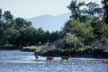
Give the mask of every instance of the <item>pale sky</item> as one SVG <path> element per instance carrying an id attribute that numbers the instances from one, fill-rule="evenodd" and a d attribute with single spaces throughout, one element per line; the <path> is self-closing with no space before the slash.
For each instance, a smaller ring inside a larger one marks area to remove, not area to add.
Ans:
<path id="1" fill-rule="evenodd" d="M 8 10 L 12 12 L 12 14 L 15 14 L 13 15 L 17 17 L 30 18 L 42 15 L 58 15 L 63 14 L 69 12 L 71 12 L 67 9 L 67 5 L 69 5 L 71 1 L 72 0 L 0 0 L 0 8 L 4 10 L 2 11 L 7 10 Z M 85 0 L 88 2 L 89 1 L 94 1 L 99 2 L 102 0 Z"/>

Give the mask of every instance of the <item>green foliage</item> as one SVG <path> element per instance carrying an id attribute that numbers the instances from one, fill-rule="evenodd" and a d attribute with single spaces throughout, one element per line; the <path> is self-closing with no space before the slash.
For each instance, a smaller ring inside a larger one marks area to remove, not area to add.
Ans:
<path id="1" fill-rule="evenodd" d="M 76 36 L 69 33 L 67 33 L 65 37 L 64 38 L 64 39 L 66 43 L 66 47 L 71 48 L 76 48 L 81 47 L 82 44 L 81 43 L 80 39 Z"/>
<path id="2" fill-rule="evenodd" d="M 20 18 L 16 18 L 15 21 L 16 24 L 16 28 L 20 29 L 18 28 L 23 28 L 30 27 L 31 26 L 31 22 L 24 20 L 26 19 Z"/>
<path id="3" fill-rule="evenodd" d="M 101 30 L 102 36 L 101 34 L 102 39 L 105 39 L 103 40 L 107 39 L 108 35 L 108 25 L 104 24 L 103 24 L 100 30 Z"/>
<path id="4" fill-rule="evenodd" d="M 7 23 L 5 23 L 7 26 L 10 25 L 13 19 L 13 16 L 10 11 L 5 11 L 3 15 L 4 19 L 4 21 Z"/>
<path id="5" fill-rule="evenodd" d="M 0 9 L 0 20 L 2 16 L 2 9 Z"/>
<path id="6" fill-rule="evenodd" d="M 102 9 L 99 5 L 99 4 L 92 2 L 87 3 L 87 4 L 84 2 L 77 2 L 77 0 L 72 0 L 72 1 L 68 7 L 71 12 L 71 16 L 69 17 L 72 19 L 76 19 L 74 20 L 79 19 L 81 22 L 85 22 L 83 21 L 90 19 L 88 18 L 97 19 L 99 20 L 101 17 L 102 19 L 103 11 Z M 100 18 L 99 19 L 99 17 L 100 17 Z"/>
<path id="7" fill-rule="evenodd" d="M 46 43 L 47 42 L 52 42 L 62 37 L 63 37 L 62 34 L 62 32 L 57 32 L 49 33 L 48 31 L 46 32 L 41 29 L 42 28 L 37 29 L 33 27 L 32 28 L 32 24 L 31 22 L 24 19 L 25 18 L 19 18 L 21 17 L 17 18 L 14 18 L 14 17 L 11 13 L 10 11 L 4 11 L 4 13 L 2 13 L 2 9 L 0 9 L 0 45 L 8 45 L 6 44 L 14 45 L 18 47 L 26 46 L 37 45 L 41 45 Z"/>
<path id="8" fill-rule="evenodd" d="M 68 40 L 67 45 L 68 43 L 70 47 L 75 47 L 73 43 L 75 43 L 75 42 L 71 42 L 73 41 L 78 38 L 81 41 L 78 41 L 83 44 L 85 44 L 82 46 L 86 46 L 86 45 L 90 46 L 93 41 L 97 39 L 103 41 L 105 41 L 108 37 L 108 27 L 106 23 L 106 21 L 105 23 L 103 19 L 106 17 L 103 18 L 104 11 L 103 10 L 99 4 L 92 2 L 87 3 L 87 4 L 83 2 L 79 2 L 78 4 L 78 2 L 73 0 L 69 6 L 68 7 L 71 12 L 71 16 L 69 22 L 68 20 L 64 27 L 63 32 L 65 33 L 67 40 L 66 38 L 67 42 Z M 103 2 L 104 6 L 105 7 L 106 5 L 106 3 L 104 3 L 105 2 L 107 1 L 105 0 Z M 66 35 L 68 33 L 72 34 L 69 36 Z M 79 47 L 78 49 L 85 48 L 83 47 Z M 106 10 L 104 7 L 105 12 L 106 11 L 105 14 L 107 12 Z M 77 41 L 76 44 L 77 43 L 78 43 Z M 73 35 L 75 36 L 72 36 Z M 68 48 L 68 45 L 67 46 Z"/>
<path id="9" fill-rule="evenodd" d="M 94 37 L 93 32 L 93 28 L 90 23 L 89 21 L 84 23 L 83 23 L 78 20 L 69 20 L 65 25 L 64 30 L 66 33 L 70 33 L 75 35 L 81 38 L 87 39 L 92 38 Z"/>
<path id="10" fill-rule="evenodd" d="M 103 8 L 105 10 L 104 15 L 104 19 L 107 24 L 108 24 L 108 0 L 102 0 Z"/>
<path id="11" fill-rule="evenodd" d="M 89 2 L 89 3 L 85 5 L 88 7 L 88 12 L 87 10 L 88 14 L 89 15 L 93 18 L 95 19 L 100 17 L 100 19 L 103 12 L 102 13 L 102 8 L 99 6 L 100 5 L 94 2 Z"/>
<path id="12" fill-rule="evenodd" d="M 79 3 L 76 1 L 72 1 L 70 5 L 68 7 L 71 12 L 72 16 L 71 14 L 71 18 L 76 19 L 80 17 L 81 15 L 81 9 L 80 8 L 86 4 L 83 2 Z"/>

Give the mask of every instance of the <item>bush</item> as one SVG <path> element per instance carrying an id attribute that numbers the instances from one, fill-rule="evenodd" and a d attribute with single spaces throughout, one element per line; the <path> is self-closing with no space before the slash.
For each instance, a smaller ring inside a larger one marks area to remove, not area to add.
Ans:
<path id="1" fill-rule="evenodd" d="M 93 49 L 92 54 L 95 56 L 93 57 L 102 58 L 108 58 L 108 51 L 103 49 Z"/>
<path id="2" fill-rule="evenodd" d="M 63 51 L 59 49 L 54 49 L 56 50 L 47 50 L 46 52 L 42 53 L 40 53 L 44 56 L 51 56 L 55 57 L 62 56 L 63 52 Z"/>

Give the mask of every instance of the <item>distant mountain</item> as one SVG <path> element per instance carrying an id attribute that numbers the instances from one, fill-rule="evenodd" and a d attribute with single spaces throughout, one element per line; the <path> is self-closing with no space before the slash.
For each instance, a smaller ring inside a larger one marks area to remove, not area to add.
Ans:
<path id="1" fill-rule="evenodd" d="M 58 16 L 46 15 L 36 17 L 29 19 L 32 23 L 35 28 L 41 28 L 46 31 L 47 31 L 47 30 L 51 32 L 53 31 L 57 31 L 62 30 L 60 29 L 64 26 L 65 22 L 68 22 L 66 21 L 70 19 L 69 18 L 70 14 L 68 12 L 67 14 L 59 15 Z"/>

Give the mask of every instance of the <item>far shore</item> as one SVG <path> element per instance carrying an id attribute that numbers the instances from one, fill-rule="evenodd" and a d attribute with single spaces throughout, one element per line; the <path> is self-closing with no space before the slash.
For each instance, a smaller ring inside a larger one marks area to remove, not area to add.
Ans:
<path id="1" fill-rule="evenodd" d="M 70 57 L 73 58 L 90 58 L 103 59 L 108 59 L 108 55 L 107 57 L 108 53 L 102 53 L 102 55 L 99 55 L 99 52 L 98 55 L 96 51 L 94 54 L 85 52 L 81 51 L 83 52 L 78 51 L 80 52 L 71 52 L 71 53 Z M 14 46 L 0 46 L 0 50 L 19 50 L 23 52 L 34 52 L 35 54 L 35 49 L 30 49 L 26 48 L 28 49 L 24 49 Z M 39 54 L 40 56 L 49 57 L 47 56 L 56 57 L 62 57 L 63 55 L 61 54 L 65 54 L 65 52 L 63 53 L 60 51 L 57 50 L 53 51 L 49 52 L 51 51 L 47 51 L 46 53 Z"/>

